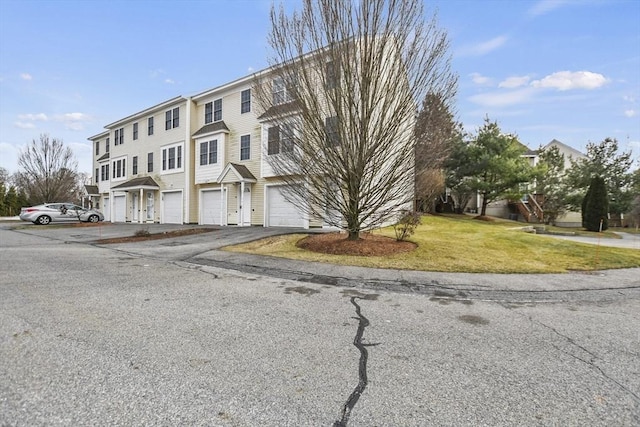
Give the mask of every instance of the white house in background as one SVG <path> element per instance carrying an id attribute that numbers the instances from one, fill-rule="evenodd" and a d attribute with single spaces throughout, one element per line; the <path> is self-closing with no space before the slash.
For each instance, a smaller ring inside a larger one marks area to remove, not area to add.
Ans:
<path id="1" fill-rule="evenodd" d="M 526 221 L 537 222 L 536 215 L 540 214 L 540 208 L 536 201 L 538 197 L 542 197 L 542 195 L 526 194 L 520 204 L 512 205 L 506 200 L 497 200 L 487 205 L 487 215 L 505 218 L 522 219 Z M 565 163 L 565 170 L 571 167 L 571 162 L 586 157 L 583 153 L 555 139 L 554 139 L 538 150 L 527 150 L 523 156 L 528 159 L 532 166 L 536 166 L 540 160 L 539 153 L 551 147 L 557 147 L 560 153 L 564 155 Z M 569 227 L 572 226 L 581 226 L 581 214 L 578 212 L 568 212 L 556 219 L 556 225 Z M 476 197 L 471 200 L 467 208 L 470 212 L 477 212 L 482 200 L 480 193 Z M 515 207 L 518 211 L 514 212 Z"/>

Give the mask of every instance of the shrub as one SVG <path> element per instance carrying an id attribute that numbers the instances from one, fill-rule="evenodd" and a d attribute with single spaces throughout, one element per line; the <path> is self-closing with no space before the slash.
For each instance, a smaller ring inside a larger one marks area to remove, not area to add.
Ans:
<path id="1" fill-rule="evenodd" d="M 397 223 L 393 225 L 397 241 L 403 241 L 409 237 L 414 234 L 415 230 L 420 223 L 421 215 L 414 211 L 403 210 L 401 214 L 400 218 Z"/>
<path id="2" fill-rule="evenodd" d="M 134 234 L 135 237 L 146 237 L 150 236 L 150 232 L 149 232 L 148 228 L 142 228 L 137 230 L 136 230 Z"/>

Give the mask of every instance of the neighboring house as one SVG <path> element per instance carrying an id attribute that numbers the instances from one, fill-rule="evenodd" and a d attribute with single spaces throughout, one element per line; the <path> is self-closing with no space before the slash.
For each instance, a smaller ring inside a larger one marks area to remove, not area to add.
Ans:
<path id="1" fill-rule="evenodd" d="M 487 205 L 487 215 L 499 217 L 523 220 L 527 222 L 539 222 L 539 218 L 543 217 L 544 213 L 541 208 L 539 202 L 544 195 L 534 194 L 534 185 L 528 185 L 532 193 L 527 192 L 519 203 L 513 204 L 506 200 L 497 200 Z M 571 167 L 571 162 L 586 157 L 583 153 L 555 139 L 554 139 L 539 150 L 532 150 L 528 149 L 522 156 L 528 159 L 531 166 L 536 166 L 540 160 L 539 155 L 540 151 L 556 146 L 565 159 L 565 170 Z M 556 225 L 568 227 L 581 227 L 581 214 L 578 212 L 568 212 L 556 219 Z M 479 194 L 472 199 L 467 207 L 467 211 L 477 213 L 482 201 L 481 195 Z"/>
<path id="2" fill-rule="evenodd" d="M 266 226 L 323 227 L 321 220 L 308 217 L 284 197 L 282 181 L 266 161 L 269 133 L 268 117 L 257 111 L 252 95 L 254 77 L 250 75 L 189 97 L 179 96 L 126 117 L 105 126 L 106 130 L 88 138 L 93 144 L 94 185 L 98 188 L 93 205 L 101 207 L 106 221 L 142 223 L 184 223 L 245 226 L 254 225 Z"/>

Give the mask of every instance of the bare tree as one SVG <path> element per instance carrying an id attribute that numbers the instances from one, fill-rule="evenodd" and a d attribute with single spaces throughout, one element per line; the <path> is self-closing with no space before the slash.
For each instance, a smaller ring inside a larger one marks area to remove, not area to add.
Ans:
<path id="1" fill-rule="evenodd" d="M 57 201 L 67 201 L 73 197 L 76 184 L 77 164 L 72 151 L 69 147 L 65 147 L 62 140 L 55 138 L 51 139 L 48 134 L 41 134 L 39 140 L 34 140 L 19 154 L 18 161 L 19 170 L 16 174 L 16 184 L 26 193 L 30 203 L 35 204 Z"/>
<path id="2" fill-rule="evenodd" d="M 304 0 L 302 10 L 287 17 L 282 7 L 271 11 L 272 28 L 269 40 L 273 53 L 270 59 L 271 68 L 257 76 L 254 97 L 264 112 L 261 117 L 269 129 L 265 150 L 268 164 L 286 184 L 285 197 L 313 217 L 347 231 L 350 240 L 358 240 L 360 231 L 389 222 L 413 203 L 415 138 L 413 131 L 418 103 L 430 92 L 439 93 L 450 84 L 448 41 L 445 32 L 437 27 L 435 15 L 426 23 L 421 0 L 376 0 L 352 2 L 345 0 Z"/>

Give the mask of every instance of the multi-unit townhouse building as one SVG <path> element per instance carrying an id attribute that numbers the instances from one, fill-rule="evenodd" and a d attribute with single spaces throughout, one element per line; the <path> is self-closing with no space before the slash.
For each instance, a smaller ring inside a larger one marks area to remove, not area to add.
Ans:
<path id="1" fill-rule="evenodd" d="M 265 149 L 268 132 L 268 123 L 261 119 L 252 96 L 253 76 L 248 76 L 192 96 L 178 96 L 104 126 L 106 130 L 89 138 L 93 145 L 94 152 L 93 169 L 97 193 L 92 195 L 93 205 L 104 212 L 106 220 L 114 222 L 155 223 L 185 223 L 247 226 L 251 225 L 308 227 L 322 226 L 322 222 L 308 218 L 283 196 L 282 183 L 267 163 Z"/>

